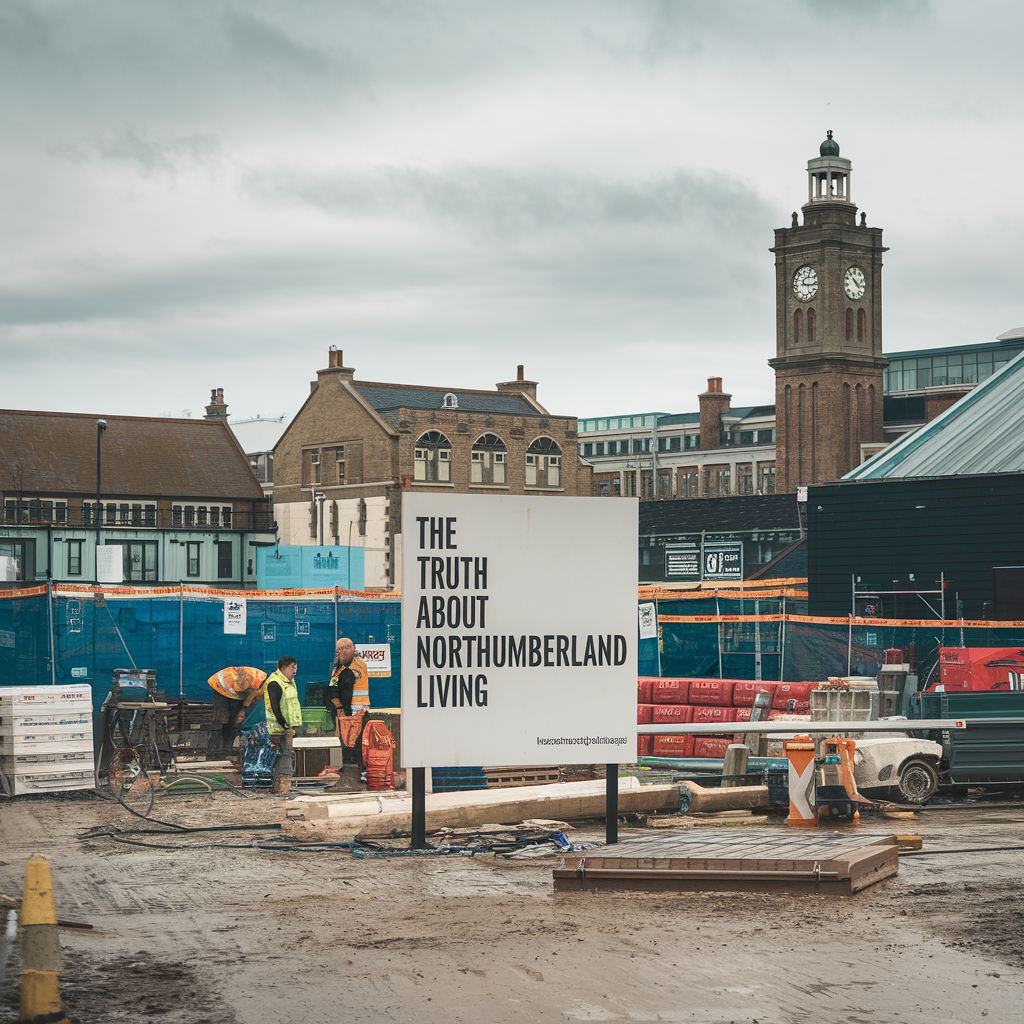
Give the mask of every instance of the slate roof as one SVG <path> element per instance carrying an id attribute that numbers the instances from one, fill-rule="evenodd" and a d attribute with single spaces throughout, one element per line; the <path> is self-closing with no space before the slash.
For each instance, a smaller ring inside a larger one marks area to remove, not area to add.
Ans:
<path id="1" fill-rule="evenodd" d="M 28 495 L 95 495 L 97 419 L 102 417 L 108 423 L 102 439 L 102 487 L 104 496 L 187 497 L 243 501 L 263 499 L 263 492 L 242 449 L 224 420 L 174 419 L 9 410 L 0 410 L 0 490 Z"/>
<path id="2" fill-rule="evenodd" d="M 479 391 L 453 388 L 445 389 L 352 381 L 352 387 L 386 420 L 393 425 L 397 424 L 400 409 L 441 410 L 444 406 L 445 394 L 455 394 L 460 411 L 516 416 L 541 417 L 547 415 L 539 411 L 522 395 L 514 393 Z"/>
<path id="3" fill-rule="evenodd" d="M 796 494 L 773 494 L 639 502 L 639 537 L 708 532 L 740 532 L 763 530 L 800 529 Z"/>
<path id="4" fill-rule="evenodd" d="M 843 480 L 893 479 L 1024 472 L 1024 353 L 1021 353 L 930 422 L 901 438 L 846 475 Z"/>

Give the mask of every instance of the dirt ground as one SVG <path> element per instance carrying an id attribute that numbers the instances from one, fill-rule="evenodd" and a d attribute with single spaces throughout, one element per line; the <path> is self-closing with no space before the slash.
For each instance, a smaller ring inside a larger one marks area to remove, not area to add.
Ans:
<path id="1" fill-rule="evenodd" d="M 0 803 L 0 892 L 20 896 L 27 857 L 41 853 L 52 863 L 58 918 L 94 924 L 92 931 L 62 929 L 64 1006 L 73 1022 L 158 1022 L 190 1024 L 363 1021 L 470 1022 L 595 1021 L 610 1022 L 687 1021 L 755 1024 L 1019 1021 L 1024 993 L 1024 908 L 1020 870 L 1024 806 L 922 811 L 914 821 L 865 821 L 864 831 L 920 832 L 926 852 L 1002 846 L 1002 851 L 901 857 L 899 875 L 854 897 L 690 894 L 554 894 L 551 873 L 558 860 L 507 861 L 489 855 L 357 859 L 348 850 L 288 851 L 252 848 L 268 834 L 225 832 L 149 836 L 162 849 L 128 845 L 92 831 L 97 826 L 148 828 L 117 805 L 88 794 L 17 799 Z M 168 798 L 157 803 L 152 816 L 190 825 L 282 822 L 285 803 L 267 793 L 247 798 L 219 793 L 214 796 Z M 0 1021 L 17 1019 L 18 965 L 9 927 L 0 941 Z M 603 822 L 579 823 L 574 839 L 603 839 Z"/>

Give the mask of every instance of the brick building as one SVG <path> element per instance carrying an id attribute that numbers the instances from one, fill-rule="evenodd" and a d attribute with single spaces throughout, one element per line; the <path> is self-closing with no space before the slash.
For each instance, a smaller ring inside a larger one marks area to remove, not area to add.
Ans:
<path id="1" fill-rule="evenodd" d="M 274 506 L 281 544 L 306 545 L 322 542 L 364 547 L 366 587 L 400 586 L 401 498 L 404 490 L 421 490 L 477 494 L 591 495 L 592 471 L 576 457 L 577 418 L 551 415 L 537 400 L 537 382 L 525 380 L 521 365 L 516 380 L 500 383 L 493 391 L 356 381 L 354 368 L 344 366 L 341 350 L 330 349 L 328 367 L 319 371 L 306 401 L 274 448 Z"/>
<path id="2" fill-rule="evenodd" d="M 247 459 L 222 417 L 196 420 L 78 414 L 5 410 L 0 411 L 0 555 L 14 560 L 16 580 L 96 581 L 96 544 L 122 547 L 124 582 L 142 584 L 177 582 L 255 587 L 255 544 L 273 543 L 272 514 Z"/>

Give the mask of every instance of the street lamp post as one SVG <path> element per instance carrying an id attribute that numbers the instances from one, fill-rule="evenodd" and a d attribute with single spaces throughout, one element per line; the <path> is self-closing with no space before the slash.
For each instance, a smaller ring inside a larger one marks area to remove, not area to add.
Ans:
<path id="1" fill-rule="evenodd" d="M 102 511 L 101 498 L 102 481 L 101 462 L 101 444 L 103 433 L 107 426 L 106 420 L 100 419 L 96 420 L 97 433 L 97 445 L 96 468 L 97 478 L 96 489 L 97 493 L 95 510 L 97 531 L 96 540 L 97 578 L 98 576 L 98 550 L 101 545 Z"/>

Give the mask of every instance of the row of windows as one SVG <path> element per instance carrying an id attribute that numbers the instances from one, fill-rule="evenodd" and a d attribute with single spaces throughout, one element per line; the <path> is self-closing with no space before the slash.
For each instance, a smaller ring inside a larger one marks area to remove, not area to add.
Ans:
<path id="1" fill-rule="evenodd" d="M 158 578 L 158 543 L 154 541 L 107 541 L 108 546 L 121 545 L 123 552 L 123 577 L 126 582 L 155 582 Z M 0 555 L 15 558 L 16 579 L 25 580 L 27 569 L 30 579 L 34 572 L 35 541 L 0 541 Z M 218 579 L 233 579 L 233 546 L 231 541 L 219 541 L 215 543 Z M 66 543 L 67 555 L 67 577 L 79 577 L 83 576 L 83 539 L 68 539 Z M 190 578 L 202 577 L 202 542 L 186 542 L 186 575 Z"/>
<path id="2" fill-rule="evenodd" d="M 100 512 L 97 517 L 97 502 L 82 503 L 81 526 L 96 525 L 98 518 L 101 525 L 114 526 L 157 527 L 157 508 L 156 504 L 104 502 L 99 503 Z M 44 524 L 69 525 L 67 502 L 36 499 L 4 499 L 4 523 L 9 524 Z M 173 505 L 172 510 L 172 526 L 206 526 L 231 528 L 233 507 L 220 505 Z"/>
<path id="3" fill-rule="evenodd" d="M 595 442 L 584 442 L 579 445 L 580 456 L 593 457 L 618 456 L 651 453 L 651 438 L 635 438 Z M 726 436 L 727 442 L 726 446 L 737 446 L 772 443 L 774 439 L 774 429 L 768 429 L 733 431 Z M 668 453 L 699 449 L 699 435 L 695 434 L 658 437 L 657 451 L 661 453 Z"/>
<path id="4" fill-rule="evenodd" d="M 657 413 L 644 415 L 579 420 L 579 432 L 585 432 L 624 429 L 655 426 L 659 417 L 664 414 Z"/>
<path id="5" fill-rule="evenodd" d="M 448 438 L 439 431 L 426 431 L 416 442 L 414 449 L 414 480 L 422 482 L 451 482 L 452 445 Z M 471 483 L 484 484 L 505 484 L 507 480 L 507 449 L 503 439 L 492 433 L 484 433 L 473 445 L 471 455 Z M 551 438 L 541 437 L 532 442 L 525 457 L 525 482 L 527 486 L 548 487 L 560 487 L 561 449 Z"/>
<path id="6" fill-rule="evenodd" d="M 676 492 L 672 492 L 672 469 L 658 469 L 658 498 L 688 498 L 737 495 L 775 494 L 775 463 L 758 465 L 756 478 L 754 464 L 745 464 L 736 466 L 735 483 L 730 466 L 703 467 L 703 490 L 699 490 L 700 474 L 696 467 L 687 467 L 676 470 Z M 639 473 L 631 471 L 623 474 L 626 495 L 648 500 L 654 498 L 654 479 L 651 471 L 647 470 Z M 600 496 L 619 496 L 624 492 L 619 476 L 609 480 L 599 480 L 598 487 Z"/>
<path id="7" fill-rule="evenodd" d="M 989 351 L 899 359 L 893 359 L 883 374 L 883 388 L 886 393 L 936 386 L 980 383 L 1016 356 L 1020 352 Z"/>

